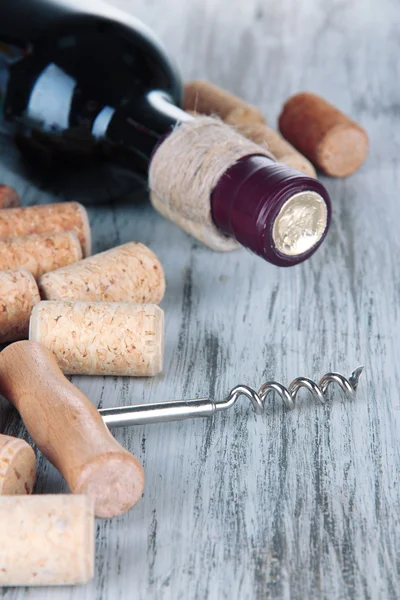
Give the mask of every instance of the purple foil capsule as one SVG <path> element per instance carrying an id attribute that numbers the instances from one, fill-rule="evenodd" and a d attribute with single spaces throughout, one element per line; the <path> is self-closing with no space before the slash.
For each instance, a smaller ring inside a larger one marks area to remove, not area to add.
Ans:
<path id="1" fill-rule="evenodd" d="M 328 193 L 322 184 L 286 165 L 277 163 L 263 155 L 251 155 L 242 158 L 225 172 L 212 193 L 211 202 L 212 218 L 217 228 L 269 262 L 278 266 L 293 266 L 309 258 L 323 242 L 329 227 L 331 216 L 331 203 Z"/>

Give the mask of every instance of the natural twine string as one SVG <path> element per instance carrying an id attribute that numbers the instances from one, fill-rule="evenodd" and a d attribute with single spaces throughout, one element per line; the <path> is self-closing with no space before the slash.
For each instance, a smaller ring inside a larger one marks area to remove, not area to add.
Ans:
<path id="1" fill-rule="evenodd" d="M 211 117 L 199 117 L 181 124 L 164 140 L 155 153 L 150 164 L 149 175 L 150 195 L 153 206 L 165 217 L 214 250 L 227 251 L 236 249 L 239 245 L 236 241 L 223 235 L 213 223 L 211 215 L 211 194 L 224 173 L 242 157 L 250 155 L 263 155 L 273 158 L 267 150 L 250 141 L 221 121 Z"/>

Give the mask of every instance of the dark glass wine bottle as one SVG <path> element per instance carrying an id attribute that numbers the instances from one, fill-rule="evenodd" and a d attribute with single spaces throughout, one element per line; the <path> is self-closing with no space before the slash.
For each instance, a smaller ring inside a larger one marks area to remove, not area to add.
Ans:
<path id="1" fill-rule="evenodd" d="M 33 159 L 54 163 L 67 161 L 80 163 L 107 160 L 136 172 L 146 173 L 154 150 L 177 123 L 194 118 L 181 110 L 182 86 L 178 72 L 151 31 L 136 19 L 100 1 L 90 0 L 15 0 L 0 3 L 0 107 L 4 123 L 11 131 L 20 149 Z M 330 218 L 330 201 L 326 190 L 319 182 L 261 156 L 249 156 L 241 159 L 220 180 L 210 198 L 213 222 L 221 232 L 234 238 L 270 262 L 283 266 L 295 264 L 308 258 L 322 242 L 328 229 Z"/>

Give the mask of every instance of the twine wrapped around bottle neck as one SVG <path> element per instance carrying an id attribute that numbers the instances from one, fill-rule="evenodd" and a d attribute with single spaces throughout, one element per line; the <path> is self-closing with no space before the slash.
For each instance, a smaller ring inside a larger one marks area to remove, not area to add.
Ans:
<path id="1" fill-rule="evenodd" d="M 155 152 L 150 164 L 149 175 L 150 196 L 152 204 L 162 215 L 211 248 L 220 251 L 230 251 L 239 247 L 238 242 L 220 232 L 213 223 L 211 212 L 211 195 L 224 173 L 241 158 L 252 155 L 263 155 L 269 158 L 275 159 L 267 150 L 252 142 L 218 119 L 211 117 L 197 117 L 176 127 Z"/>

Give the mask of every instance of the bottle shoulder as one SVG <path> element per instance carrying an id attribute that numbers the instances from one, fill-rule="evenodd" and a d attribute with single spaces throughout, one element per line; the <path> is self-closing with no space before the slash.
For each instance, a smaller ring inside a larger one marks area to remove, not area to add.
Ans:
<path id="1" fill-rule="evenodd" d="M 14 0 L 14 3 L 0 3 L 0 40 L 16 39 L 22 47 L 30 46 L 38 54 L 48 54 L 55 63 L 55 57 L 61 62 L 60 66 L 68 72 L 75 69 L 83 59 L 86 64 L 91 60 L 99 65 L 103 64 L 110 76 L 116 67 L 124 65 L 124 75 L 131 83 L 140 78 L 149 80 L 144 84 L 167 91 L 175 103 L 180 105 L 182 98 L 182 85 L 177 68 L 154 33 L 145 25 L 133 16 L 103 2 L 90 0 Z M 137 73 L 139 65 L 145 65 L 145 71 Z"/>

